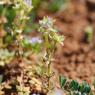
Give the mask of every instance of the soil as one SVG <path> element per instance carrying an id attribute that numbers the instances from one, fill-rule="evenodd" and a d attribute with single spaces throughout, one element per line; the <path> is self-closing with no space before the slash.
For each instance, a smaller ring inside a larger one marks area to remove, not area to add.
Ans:
<path id="1" fill-rule="evenodd" d="M 95 8 L 92 8 L 91 10 L 91 6 L 95 6 L 95 3 L 91 2 L 87 0 L 73 0 L 73 1 L 69 7 L 68 12 L 61 13 L 61 14 L 57 16 L 60 18 L 60 21 L 58 22 L 57 23 L 58 28 L 61 30 L 62 34 L 66 34 L 66 38 L 64 44 L 64 46 L 61 51 L 58 50 L 56 54 L 58 64 L 56 64 L 56 68 L 57 68 L 59 72 L 66 76 L 70 78 L 75 79 L 79 81 L 86 81 L 91 84 L 95 79 L 95 69 L 94 71 L 95 65 L 95 48 L 93 48 L 94 46 L 87 42 L 87 37 L 85 31 L 85 27 L 91 24 L 93 27 L 94 25 L 94 21 L 95 15 L 94 17 L 95 12 Z"/>

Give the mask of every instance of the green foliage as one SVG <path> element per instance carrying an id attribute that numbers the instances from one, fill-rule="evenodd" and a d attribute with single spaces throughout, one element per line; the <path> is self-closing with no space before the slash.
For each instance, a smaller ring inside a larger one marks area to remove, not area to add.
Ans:
<path id="1" fill-rule="evenodd" d="M 89 85 L 85 82 L 79 84 L 78 82 L 74 80 L 68 81 L 65 77 L 61 76 L 60 77 L 59 79 L 61 88 L 65 88 L 63 89 L 66 90 L 68 92 L 73 93 L 69 95 L 90 95 L 91 91 L 91 89 Z"/>
<path id="2" fill-rule="evenodd" d="M 12 6 L 9 6 L 7 9 L 6 14 L 5 15 L 8 21 L 7 22 L 5 25 L 5 27 L 6 27 L 10 26 L 11 28 L 12 24 L 12 23 L 16 15 L 16 13 L 14 9 L 13 10 Z"/>
<path id="3" fill-rule="evenodd" d="M 22 43 L 22 47 L 27 48 L 29 48 L 30 44 L 28 40 L 27 39 L 23 39 L 21 45 Z"/>
<path id="4" fill-rule="evenodd" d="M 65 7 L 66 0 L 52 0 L 49 5 L 49 7 L 48 7 L 51 12 L 58 12 L 56 11 L 60 10 L 61 7 Z"/>
<path id="5" fill-rule="evenodd" d="M 76 81 L 72 80 L 69 86 L 69 89 L 74 90 L 78 90 L 79 86 L 79 85 Z"/>
<path id="6" fill-rule="evenodd" d="M 9 34 L 6 34 L 8 35 L 4 37 L 4 43 L 9 44 L 10 43 L 11 44 L 12 43 L 14 38 Z"/>
<path id="7" fill-rule="evenodd" d="M 32 1 L 34 8 L 38 8 L 38 7 L 40 4 L 42 0 L 32 0 Z"/>
<path id="8" fill-rule="evenodd" d="M 0 5 L 0 17 L 3 11 L 3 5 Z"/>
<path id="9" fill-rule="evenodd" d="M 65 85 L 66 81 L 66 78 L 62 76 L 59 76 L 59 79 L 61 88 Z"/>

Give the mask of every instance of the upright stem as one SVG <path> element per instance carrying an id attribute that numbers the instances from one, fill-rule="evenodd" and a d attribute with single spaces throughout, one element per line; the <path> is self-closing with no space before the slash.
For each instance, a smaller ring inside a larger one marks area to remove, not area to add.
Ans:
<path id="1" fill-rule="evenodd" d="M 46 55 L 48 63 L 47 66 L 48 64 L 47 68 L 47 72 L 48 82 L 47 86 L 48 84 L 48 88 L 50 88 L 50 80 L 51 68 L 51 62 L 50 58 L 49 45 L 49 40 L 47 35 L 43 36 L 45 37 L 45 43 L 46 51 Z"/>
<path id="2" fill-rule="evenodd" d="M 50 80 L 51 68 L 51 62 L 49 62 L 48 67 L 48 88 L 50 88 Z"/>

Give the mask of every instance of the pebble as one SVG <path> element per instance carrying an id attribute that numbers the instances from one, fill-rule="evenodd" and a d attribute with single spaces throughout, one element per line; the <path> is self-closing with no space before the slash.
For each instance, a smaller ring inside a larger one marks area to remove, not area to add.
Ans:
<path id="1" fill-rule="evenodd" d="M 48 93 L 47 95 L 66 95 L 62 93 L 64 93 L 63 90 L 59 89 L 57 89 L 57 88 L 53 90 Z"/>

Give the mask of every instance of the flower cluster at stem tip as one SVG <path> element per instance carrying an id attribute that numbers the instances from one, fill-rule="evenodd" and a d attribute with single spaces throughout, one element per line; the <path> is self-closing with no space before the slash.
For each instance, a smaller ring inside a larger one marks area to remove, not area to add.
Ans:
<path id="1" fill-rule="evenodd" d="M 43 35 L 47 35 L 49 38 L 50 39 L 54 41 L 56 42 L 54 43 L 59 43 L 63 45 L 64 37 L 65 36 L 61 36 L 57 33 L 58 31 L 54 26 L 54 24 L 55 20 L 50 17 L 44 17 L 43 19 L 39 21 L 39 25 L 40 25 L 38 32 L 39 31 L 43 33 Z"/>

